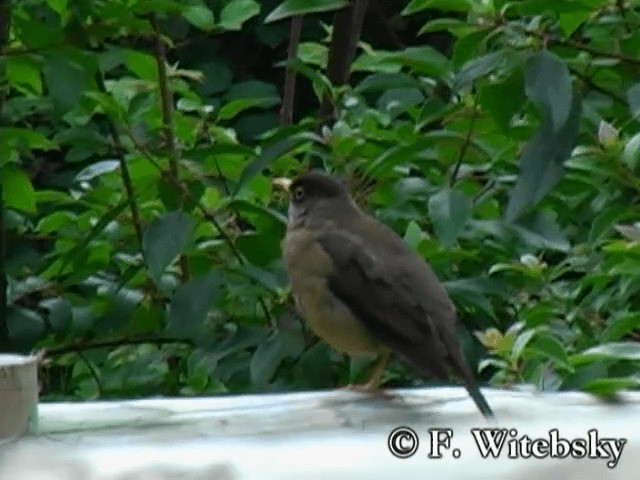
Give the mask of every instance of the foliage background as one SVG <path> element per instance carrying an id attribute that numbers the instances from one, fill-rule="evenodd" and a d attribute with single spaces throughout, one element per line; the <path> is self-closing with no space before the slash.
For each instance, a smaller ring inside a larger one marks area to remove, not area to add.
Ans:
<path id="1" fill-rule="evenodd" d="M 203 394 L 328 388 L 359 379 L 365 365 L 345 359 L 314 338 L 294 314 L 280 257 L 287 198 L 272 188 L 271 179 L 317 167 L 347 177 L 360 203 L 403 236 L 409 245 L 431 263 L 459 307 L 462 343 L 484 382 L 499 386 L 527 383 L 544 390 L 579 389 L 605 395 L 640 385 L 640 226 L 637 207 L 640 190 L 640 7 L 636 1 L 458 0 L 371 1 L 361 0 L 182 0 L 0 0 L 0 351 L 45 350 L 44 391 L 49 399 Z M 387 386 L 411 386 L 426 382 L 399 361 L 387 371 Z"/>

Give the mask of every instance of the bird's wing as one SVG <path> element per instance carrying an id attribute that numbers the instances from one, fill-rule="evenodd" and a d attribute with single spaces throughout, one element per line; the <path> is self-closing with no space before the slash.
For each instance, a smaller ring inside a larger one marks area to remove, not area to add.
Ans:
<path id="1" fill-rule="evenodd" d="M 455 313 L 446 295 L 442 299 L 434 284 L 430 290 L 425 284 L 433 274 L 423 261 L 409 257 L 395 258 L 382 254 L 360 237 L 342 229 L 328 228 L 319 230 L 317 240 L 333 262 L 333 272 L 329 279 L 329 288 L 362 322 L 371 333 L 401 357 L 413 364 L 425 375 L 442 379 L 446 378 L 448 366 L 458 367 L 456 357 L 460 355 L 454 336 Z M 434 300 L 430 306 L 429 297 Z M 456 351 L 451 350 L 452 345 Z"/>

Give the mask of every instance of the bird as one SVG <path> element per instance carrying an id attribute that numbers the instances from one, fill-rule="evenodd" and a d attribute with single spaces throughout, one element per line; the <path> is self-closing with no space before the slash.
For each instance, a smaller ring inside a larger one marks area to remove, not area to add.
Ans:
<path id="1" fill-rule="evenodd" d="M 444 287 L 425 260 L 409 248 L 393 230 L 366 213 L 356 205 L 345 183 L 323 172 L 313 170 L 302 174 L 294 180 L 279 178 L 273 182 L 289 191 L 290 199 L 287 214 L 287 225 L 283 245 L 283 261 L 297 312 L 315 334 L 335 349 L 350 356 L 366 356 L 377 358 L 366 382 L 352 387 L 363 392 L 378 392 L 383 372 L 392 353 L 414 367 L 425 377 L 446 380 L 451 372 L 460 379 L 484 417 L 493 417 L 493 411 L 480 391 L 455 334 L 457 319 L 456 310 Z"/>

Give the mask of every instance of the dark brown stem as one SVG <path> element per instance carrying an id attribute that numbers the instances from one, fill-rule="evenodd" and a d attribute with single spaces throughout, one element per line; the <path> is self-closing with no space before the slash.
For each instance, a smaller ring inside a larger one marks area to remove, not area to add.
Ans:
<path id="1" fill-rule="evenodd" d="M 166 46 L 162 36 L 158 22 L 157 16 L 151 14 L 151 22 L 155 35 L 156 60 L 158 72 L 158 83 L 160 94 L 164 139 L 167 148 L 170 154 L 169 159 L 169 167 L 170 175 L 177 180 L 178 174 L 179 153 L 176 146 L 175 137 L 173 127 L 173 95 L 169 85 L 166 65 L 167 63 Z"/>
<path id="2" fill-rule="evenodd" d="M 154 344 L 159 346 L 167 344 L 184 344 L 189 346 L 193 346 L 193 341 L 186 339 L 155 336 L 122 337 L 99 340 L 83 340 L 60 345 L 43 350 L 44 357 L 60 356 L 68 353 L 79 352 L 93 349 L 102 348 L 119 347 L 127 345 Z"/>
<path id="3" fill-rule="evenodd" d="M 7 344 L 9 335 L 6 320 L 8 312 L 8 300 L 7 296 L 8 286 L 5 264 L 6 252 L 6 239 L 4 223 L 4 206 L 2 185 L 0 183 L 0 351 L 2 351 Z"/>
<path id="4" fill-rule="evenodd" d="M 132 221 L 140 250 L 142 252 L 142 244 L 143 232 L 142 223 L 131 177 L 125 157 L 125 150 L 122 144 L 121 138 L 115 123 L 109 118 L 108 125 L 109 131 L 112 138 L 116 156 L 119 162 L 122 180 L 132 217 Z M 98 73 L 96 80 L 99 90 L 103 93 L 107 93 L 102 76 Z"/>
<path id="5" fill-rule="evenodd" d="M 349 6 L 337 12 L 334 17 L 331 43 L 329 49 L 327 69 L 327 76 L 332 85 L 344 85 L 348 83 L 350 75 L 350 66 L 355 54 L 368 4 L 368 0 L 352 0 Z M 335 117 L 335 107 L 329 93 L 325 93 L 319 111 L 319 125 L 325 125 Z"/>
<path id="6" fill-rule="evenodd" d="M 290 36 L 288 48 L 288 65 L 286 69 L 283 91 L 283 99 L 280 114 L 280 125 L 291 125 L 293 121 L 293 115 L 295 95 L 296 85 L 296 71 L 290 65 L 293 60 L 297 58 L 303 22 L 303 16 L 298 15 L 291 18 Z"/>
<path id="7" fill-rule="evenodd" d="M 595 83 L 591 77 L 580 72 L 573 67 L 569 67 L 570 72 L 582 81 L 586 86 L 592 90 L 596 91 L 612 99 L 619 103 L 623 106 L 627 107 L 627 101 L 622 97 L 616 93 L 605 88 Z"/>
<path id="8" fill-rule="evenodd" d="M 6 236 L 4 220 L 4 205 L 2 185 L 0 183 L 0 351 L 4 349 L 8 343 L 8 328 L 6 323 L 6 319 L 8 314 L 8 300 L 7 296 L 8 290 L 8 284 L 5 260 L 6 258 Z M 9 37 L 10 23 L 11 4 L 10 0 L 0 0 L 0 55 L 6 51 Z M 5 99 L 3 91 L 0 91 L 0 125 L 2 122 L 2 111 Z"/>
<path id="9" fill-rule="evenodd" d="M 457 180 L 458 174 L 465 157 L 466 153 L 471 145 L 472 141 L 473 133 L 475 126 L 476 120 L 478 116 L 478 109 L 476 105 L 474 105 L 470 123 L 467 133 L 461 146 L 457 161 L 454 168 L 450 178 L 450 187 L 454 186 Z"/>
<path id="10" fill-rule="evenodd" d="M 91 362 L 88 360 L 82 351 L 75 351 L 79 357 L 85 364 L 96 384 L 98 391 L 99 396 L 102 396 L 103 392 L 103 387 L 98 372 Z"/>
<path id="11" fill-rule="evenodd" d="M 114 143 L 115 148 L 118 153 L 118 158 L 120 165 L 121 174 L 123 183 L 127 197 L 132 217 L 133 224 L 140 250 L 142 252 L 143 237 L 142 221 L 140 215 L 133 185 L 131 177 L 125 157 L 123 147 L 117 130 L 114 124 L 110 122 L 109 127 Z"/>
<path id="12" fill-rule="evenodd" d="M 173 95 L 169 83 L 166 66 L 167 62 L 166 46 L 159 25 L 157 16 L 153 13 L 150 18 L 151 24 L 155 34 L 156 60 L 158 71 L 158 82 L 160 93 L 164 138 L 165 143 L 169 154 L 169 171 L 166 176 L 171 179 L 171 183 L 175 185 L 179 183 L 179 172 L 178 168 L 180 156 L 175 139 L 175 134 L 173 126 Z M 180 255 L 179 260 L 181 274 L 181 278 L 184 282 L 190 278 L 188 259 L 185 255 Z"/>
<path id="13" fill-rule="evenodd" d="M 198 210 L 202 215 L 204 219 L 212 223 L 220 236 L 230 249 L 233 255 L 237 260 L 240 265 L 246 265 L 247 261 L 238 249 L 233 241 L 216 218 L 214 213 L 209 211 L 202 203 L 193 197 L 185 185 L 178 179 L 173 179 L 169 178 L 169 180 L 176 189 L 178 189 L 183 196 L 193 202 Z M 156 162 L 151 153 L 142 143 L 138 141 L 132 132 L 128 130 L 127 134 L 136 147 L 138 151 L 144 155 L 156 168 L 161 169 L 160 165 Z M 259 303 L 261 308 L 270 325 L 275 329 L 276 325 L 275 319 L 271 315 L 264 299 L 260 296 Z"/>
<path id="14" fill-rule="evenodd" d="M 10 27 L 11 13 L 11 0 L 0 0 L 0 53 L 5 54 L 7 50 L 7 46 L 9 38 Z"/>
<path id="15" fill-rule="evenodd" d="M 610 58 L 618 60 L 624 63 L 631 64 L 635 66 L 640 66 L 640 58 L 633 57 L 620 53 L 603 51 L 583 43 L 575 40 L 562 38 L 554 36 L 546 32 L 540 32 L 532 30 L 529 30 L 523 27 L 516 27 L 516 30 L 525 35 L 537 38 L 543 41 L 546 45 L 552 44 L 569 47 L 573 48 L 577 50 L 586 52 L 598 57 Z"/>

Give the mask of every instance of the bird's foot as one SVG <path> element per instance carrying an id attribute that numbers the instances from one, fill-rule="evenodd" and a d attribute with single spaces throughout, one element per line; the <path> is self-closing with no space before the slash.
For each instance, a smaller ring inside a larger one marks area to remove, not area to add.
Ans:
<path id="1" fill-rule="evenodd" d="M 398 396 L 397 395 L 387 390 L 380 388 L 378 384 L 375 384 L 371 382 L 367 382 L 363 384 L 350 384 L 342 388 L 344 390 L 375 396 L 381 398 L 388 399 L 392 399 Z"/>
<path id="2" fill-rule="evenodd" d="M 346 390 L 362 393 L 371 394 L 377 394 L 383 391 L 378 385 L 375 385 L 369 382 L 362 384 L 350 384 L 342 388 Z"/>

